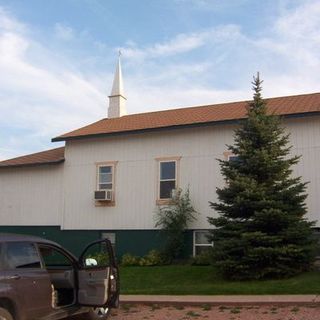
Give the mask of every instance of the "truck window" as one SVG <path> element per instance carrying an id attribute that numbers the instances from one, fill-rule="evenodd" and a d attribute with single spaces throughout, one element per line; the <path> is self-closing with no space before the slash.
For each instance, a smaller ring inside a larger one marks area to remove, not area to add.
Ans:
<path id="1" fill-rule="evenodd" d="M 6 256 L 5 258 L 7 267 L 10 269 L 29 268 L 41 268 L 40 258 L 34 244 L 26 242 L 8 242 L 6 245 Z"/>

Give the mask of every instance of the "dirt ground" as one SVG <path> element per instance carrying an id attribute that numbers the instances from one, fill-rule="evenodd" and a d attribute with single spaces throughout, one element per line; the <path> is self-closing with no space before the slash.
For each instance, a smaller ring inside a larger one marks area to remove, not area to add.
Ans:
<path id="1" fill-rule="evenodd" d="M 320 305 L 300 306 L 289 306 L 285 307 L 279 306 L 239 306 L 231 307 L 203 305 L 204 306 L 193 306 L 189 307 L 177 305 L 173 306 L 149 305 L 138 305 L 122 304 L 119 309 L 113 310 L 110 320 L 182 320 L 197 319 L 232 320 L 320 320 Z"/>

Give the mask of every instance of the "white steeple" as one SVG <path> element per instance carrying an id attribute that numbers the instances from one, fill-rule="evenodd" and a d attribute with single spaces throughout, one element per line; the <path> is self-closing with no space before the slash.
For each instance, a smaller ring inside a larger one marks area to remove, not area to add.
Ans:
<path id="1" fill-rule="evenodd" d="M 125 105 L 126 103 L 126 99 L 124 95 L 124 91 L 122 77 L 121 64 L 120 60 L 121 52 L 119 51 L 118 63 L 117 64 L 112 87 L 111 93 L 109 97 L 108 119 L 109 118 L 115 118 L 120 117 L 127 114 Z"/>

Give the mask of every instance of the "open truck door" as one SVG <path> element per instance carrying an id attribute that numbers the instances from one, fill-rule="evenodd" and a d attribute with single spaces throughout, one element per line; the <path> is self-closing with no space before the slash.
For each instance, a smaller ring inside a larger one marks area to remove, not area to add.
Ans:
<path id="1" fill-rule="evenodd" d="M 99 307 L 108 309 L 118 307 L 119 303 L 119 271 L 116 263 L 112 246 L 108 239 L 104 239 L 89 244 L 84 250 L 79 259 L 78 280 L 78 304 L 85 306 Z"/>

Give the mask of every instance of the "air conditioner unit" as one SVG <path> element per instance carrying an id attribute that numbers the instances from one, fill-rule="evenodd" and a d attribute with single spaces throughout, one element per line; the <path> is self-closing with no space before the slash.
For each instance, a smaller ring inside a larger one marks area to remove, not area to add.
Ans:
<path id="1" fill-rule="evenodd" d="M 94 192 L 94 200 L 99 201 L 112 201 L 113 195 L 113 194 L 112 190 L 98 190 Z"/>
<path id="2" fill-rule="evenodd" d="M 172 189 L 171 192 L 171 198 L 174 199 L 176 198 L 178 194 L 178 190 L 176 189 Z"/>

